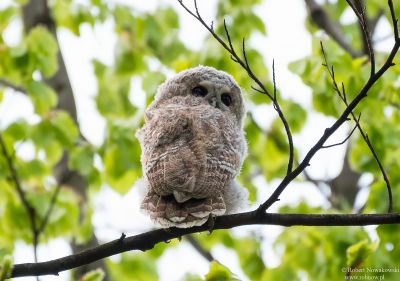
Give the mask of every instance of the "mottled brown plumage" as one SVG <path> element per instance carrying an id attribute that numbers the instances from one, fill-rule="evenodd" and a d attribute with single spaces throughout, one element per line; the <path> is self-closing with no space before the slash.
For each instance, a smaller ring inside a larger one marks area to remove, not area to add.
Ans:
<path id="1" fill-rule="evenodd" d="M 210 215 L 220 215 L 234 212 L 247 201 L 247 191 L 233 180 L 239 172 L 246 152 L 246 143 L 242 126 L 242 121 L 245 111 L 240 88 L 231 76 L 224 72 L 210 67 L 199 66 L 182 72 L 170 79 L 160 86 L 154 101 L 145 112 L 145 125 L 137 133 L 142 149 L 142 162 L 146 195 L 140 207 L 149 214 L 152 220 L 163 227 L 175 226 L 180 227 L 188 227 L 205 223 Z"/>

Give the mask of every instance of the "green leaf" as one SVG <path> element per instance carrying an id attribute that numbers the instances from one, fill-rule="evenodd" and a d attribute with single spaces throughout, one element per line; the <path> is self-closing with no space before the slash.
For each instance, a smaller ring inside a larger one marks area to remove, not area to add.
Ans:
<path id="1" fill-rule="evenodd" d="M 27 39 L 27 44 L 29 52 L 34 63 L 41 72 L 44 77 L 50 77 L 56 72 L 58 67 L 57 58 L 58 46 L 56 41 L 51 33 L 45 28 L 41 26 L 38 26 L 33 29 L 30 32 Z"/>
<path id="2" fill-rule="evenodd" d="M 37 159 L 33 159 L 33 160 L 26 162 L 21 163 L 19 166 L 18 172 L 20 177 L 25 180 L 30 180 L 31 182 L 29 183 L 33 184 L 34 182 L 39 185 L 41 185 L 42 181 L 38 179 L 42 179 L 45 175 L 47 175 L 49 171 L 44 162 Z"/>
<path id="3" fill-rule="evenodd" d="M 142 83 L 142 87 L 146 94 L 147 99 L 146 97 L 147 102 L 146 105 L 148 105 L 153 99 L 154 95 L 155 95 L 159 85 L 163 82 L 164 82 L 166 78 L 164 74 L 160 72 L 148 72 L 144 77 Z"/>
<path id="4" fill-rule="evenodd" d="M 184 281 L 202 281 L 205 279 L 203 279 L 199 276 L 195 274 L 187 273 L 183 278 Z"/>
<path id="5" fill-rule="evenodd" d="M 118 263 L 108 261 L 111 276 L 111 280 L 122 280 L 126 279 L 126 276 L 129 276 L 129 280 L 134 281 L 140 281 L 144 280 L 149 281 L 156 281 L 160 279 L 157 272 L 156 264 L 153 259 L 148 256 L 147 253 L 136 254 L 130 253 L 122 253 L 121 256 L 121 261 Z"/>
<path id="6" fill-rule="evenodd" d="M 70 189 L 66 188 L 61 188 L 52 212 L 49 218 L 48 224 L 45 231 L 46 233 L 46 237 L 49 238 L 62 236 L 67 237 L 75 237 L 80 230 L 80 207 L 78 203 L 82 199 L 78 197 L 76 192 Z M 49 198 L 49 194 L 47 194 L 47 198 Z"/>
<path id="7" fill-rule="evenodd" d="M 105 174 L 105 178 L 111 187 L 122 194 L 126 193 L 141 176 L 140 153 L 140 146 L 137 140 L 130 139 L 120 139 L 108 147 L 104 156 Z"/>
<path id="8" fill-rule="evenodd" d="M 354 244 L 347 248 L 346 253 L 346 261 L 347 267 L 352 268 L 359 268 L 369 255 L 376 251 L 377 247 L 378 247 L 379 243 L 378 241 L 372 242 L 370 242 L 366 239 Z"/>
<path id="9" fill-rule="evenodd" d="M 306 120 L 307 114 L 306 110 L 300 105 L 294 102 L 289 100 L 285 100 L 280 103 L 282 108 L 282 111 L 287 114 L 285 115 L 287 119 L 288 124 L 292 131 L 292 133 L 296 133 L 301 131 L 304 125 Z"/>
<path id="10" fill-rule="evenodd" d="M 105 275 L 104 271 L 103 270 L 99 268 L 100 269 L 93 270 L 88 272 L 83 276 L 80 279 L 80 281 L 101 281 L 104 279 Z"/>
<path id="11" fill-rule="evenodd" d="M 76 243 L 80 244 L 84 244 L 90 241 L 90 240 L 93 236 L 93 232 L 92 217 L 94 211 L 92 206 L 88 204 L 83 212 L 80 216 L 79 227 L 75 236 L 76 242 Z"/>
<path id="12" fill-rule="evenodd" d="M 93 169 L 93 161 L 94 153 L 93 149 L 90 145 L 86 144 L 87 145 L 83 145 L 76 147 L 71 151 L 69 159 L 69 166 L 83 175 L 88 175 Z"/>
<path id="13" fill-rule="evenodd" d="M 239 280 L 236 278 L 234 278 L 232 272 L 227 268 L 218 262 L 213 260 L 210 264 L 210 269 L 208 273 L 206 274 L 205 279 L 207 281 L 224 281 Z"/>
<path id="14" fill-rule="evenodd" d="M 57 96 L 53 89 L 42 82 L 35 81 L 31 80 L 27 85 L 27 90 L 30 97 L 34 105 L 35 110 L 38 114 L 43 116 L 45 114 L 52 108 L 57 104 Z"/>
<path id="15" fill-rule="evenodd" d="M 7 127 L 3 133 L 5 136 L 10 138 L 15 142 L 20 140 L 24 140 L 29 136 L 30 126 L 27 122 L 26 120 L 19 120 L 13 123 L 12 123 Z"/>
<path id="16" fill-rule="evenodd" d="M 64 111 L 58 110 L 53 113 L 50 117 L 50 121 L 54 129 L 55 134 L 58 140 L 63 144 L 67 146 L 71 146 L 75 144 L 79 135 L 78 129 L 76 125 L 68 113 Z"/>
<path id="17" fill-rule="evenodd" d="M 17 11 L 18 10 L 14 7 L 8 7 L 0 11 L 0 33 L 1 35 L 5 28 L 6 29 L 12 18 L 16 15 Z"/>
<path id="18" fill-rule="evenodd" d="M 12 269 L 13 265 L 13 261 L 12 256 L 8 255 L 7 255 L 2 258 L 0 269 L 0 281 L 4 281 L 4 280 L 8 279 Z"/>
<path id="19" fill-rule="evenodd" d="M 95 60 L 93 62 L 98 82 L 98 94 L 96 97 L 96 102 L 99 112 L 108 119 L 131 118 L 136 111 L 136 109 L 131 103 L 129 99 L 130 87 L 131 80 L 129 76 L 117 73 L 113 70 L 108 68 L 100 62 Z"/>
<path id="20" fill-rule="evenodd" d="M 239 239 L 234 245 L 239 258 L 240 264 L 244 272 L 248 275 L 251 280 L 256 280 L 263 272 L 265 268 L 265 265 L 262 259 L 260 250 L 260 242 L 254 237 L 249 236 Z"/>

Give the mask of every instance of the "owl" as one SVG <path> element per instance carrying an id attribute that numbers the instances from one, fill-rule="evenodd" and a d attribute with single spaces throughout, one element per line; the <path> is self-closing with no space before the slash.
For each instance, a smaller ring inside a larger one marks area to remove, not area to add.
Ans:
<path id="1" fill-rule="evenodd" d="M 239 185 L 235 179 L 239 172 L 245 156 L 247 148 L 243 127 L 245 109 L 240 87 L 229 74 L 207 66 L 199 66 L 181 72 L 165 82 L 159 87 L 154 100 L 145 111 L 145 125 L 136 133 L 142 149 L 141 160 L 144 178 L 145 195 L 140 208 L 146 212 L 155 223 L 163 227 L 173 226 L 183 228 L 205 224 L 210 216 L 217 216 L 236 212 L 247 203 L 247 190 Z"/>

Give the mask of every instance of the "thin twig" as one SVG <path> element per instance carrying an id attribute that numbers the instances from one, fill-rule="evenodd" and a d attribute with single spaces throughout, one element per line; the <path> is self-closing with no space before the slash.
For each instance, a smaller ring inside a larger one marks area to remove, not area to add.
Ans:
<path id="1" fill-rule="evenodd" d="M 375 72 L 375 58 L 371 36 L 371 34 L 369 30 L 368 21 L 365 14 L 365 7 L 360 1 L 360 5 L 359 9 L 352 1 L 348 0 L 346 0 L 346 1 L 353 11 L 357 17 L 359 21 L 360 26 L 363 32 L 363 37 L 367 48 L 367 52 L 370 59 L 371 67 L 370 66 L 371 77 Z"/>
<path id="2" fill-rule="evenodd" d="M 38 234 L 36 220 L 36 212 L 33 206 L 29 202 L 26 197 L 25 191 L 24 191 L 20 182 L 19 176 L 14 164 L 13 160 L 8 151 L 2 135 L 0 133 L 0 144 L 3 156 L 5 157 L 9 170 L 11 174 L 11 178 L 14 183 L 17 193 L 27 213 L 30 223 L 30 227 L 31 227 L 34 251 L 34 257 L 36 263 L 37 261 L 37 254 Z"/>
<path id="3" fill-rule="evenodd" d="M 3 86 L 7 87 L 19 92 L 26 93 L 26 90 L 22 87 L 18 85 L 14 84 L 11 82 L 7 80 L 3 79 L 0 78 L 0 85 Z"/>
<path id="4" fill-rule="evenodd" d="M 390 101 L 388 102 L 390 106 L 391 104 L 391 106 L 396 108 L 399 109 L 400 109 L 400 103 L 393 102 Z"/>
<path id="5" fill-rule="evenodd" d="M 353 130 L 357 127 L 361 135 L 371 152 L 380 170 L 386 184 L 388 195 L 388 212 L 392 212 L 392 207 L 393 203 L 391 186 L 386 172 L 377 154 L 376 153 L 374 148 L 367 135 L 362 128 L 359 121 L 360 120 L 360 116 L 357 118 L 352 110 L 350 113 L 356 125 Z M 331 78 L 333 86 L 338 95 L 341 99 L 347 108 L 349 106 L 346 95 L 344 84 L 342 82 L 342 90 L 340 90 L 335 79 L 333 68 L 333 66 L 329 67 L 329 65 L 326 54 L 324 50 L 322 42 L 321 43 L 321 48 L 324 60 L 324 64 L 323 64 L 326 68 Z M 375 70 L 370 72 L 370 78 L 374 76 Z M 374 65 L 371 60 L 371 69 Z M 358 18 L 363 18 L 363 15 Z M 375 56 L 370 56 L 371 59 Z"/>
<path id="6" fill-rule="evenodd" d="M 333 147 L 343 145 L 352 135 L 357 128 L 358 127 L 357 124 L 359 123 L 356 123 L 356 124 L 351 131 L 347 137 L 342 141 L 341 142 L 329 145 L 325 145 L 320 148 L 323 148 L 324 149 Z M 361 113 L 358 118 L 358 122 L 361 116 Z"/>
<path id="7" fill-rule="evenodd" d="M 223 48 L 229 52 L 232 60 L 240 65 L 247 73 L 250 78 L 258 85 L 259 89 L 256 91 L 266 95 L 270 98 L 273 103 L 275 109 L 284 126 L 286 134 L 288 139 L 289 149 L 289 158 L 288 162 L 287 175 L 292 172 L 294 157 L 294 151 L 293 140 L 290 128 L 288 123 L 284 115 L 276 98 L 270 93 L 262 82 L 258 78 L 254 73 L 251 68 L 247 60 L 247 58 L 244 40 L 242 42 L 242 47 L 243 59 L 239 57 L 233 45 L 229 31 L 224 19 L 224 25 L 225 33 L 227 38 L 227 42 L 220 37 L 219 35 L 215 33 L 213 26 L 209 26 L 204 20 L 200 14 L 198 9 L 197 0 L 193 0 L 195 8 L 195 12 L 191 11 L 183 2 L 182 0 L 177 0 L 182 7 L 191 15 L 201 23 L 209 32 L 220 44 Z M 276 90 L 274 88 L 274 93 Z"/>
<path id="8" fill-rule="evenodd" d="M 46 211 L 45 215 L 40 224 L 38 228 L 38 232 L 39 234 L 43 233 L 46 227 L 56 202 L 60 191 L 61 189 L 61 184 L 58 184 L 52 196 L 48 207 Z"/>
<path id="9" fill-rule="evenodd" d="M 390 9 L 392 23 L 393 25 L 394 37 L 396 42 L 398 42 L 400 40 L 399 36 L 398 25 L 398 20 L 395 14 L 395 11 L 392 0 L 388 0 L 388 4 Z"/>
<path id="10" fill-rule="evenodd" d="M 277 102 L 276 91 L 276 87 L 275 72 L 275 62 L 274 58 L 272 63 L 273 77 L 273 98 L 275 102 Z M 290 170 L 292 169 L 287 169 Z"/>
<path id="11" fill-rule="evenodd" d="M 32 235 L 32 239 L 34 258 L 34 260 L 37 264 L 38 260 L 37 249 L 39 241 L 40 235 L 43 233 L 55 204 L 60 190 L 61 185 L 58 185 L 56 189 L 51 198 L 49 206 L 42 221 L 41 221 L 39 225 L 37 224 L 36 215 L 36 211 L 34 207 L 30 204 L 22 187 L 17 170 L 15 168 L 13 159 L 7 149 L 3 138 L 0 133 L 0 145 L 2 153 L 6 160 L 9 169 L 11 174 L 11 178 L 16 188 L 19 197 L 27 213 L 29 218 Z"/>

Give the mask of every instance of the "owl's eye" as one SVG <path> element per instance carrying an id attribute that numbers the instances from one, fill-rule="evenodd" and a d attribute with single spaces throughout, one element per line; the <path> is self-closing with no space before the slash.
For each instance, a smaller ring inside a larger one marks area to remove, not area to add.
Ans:
<path id="1" fill-rule="evenodd" d="M 202 86 L 196 86 L 196 87 L 192 89 L 192 94 L 196 96 L 203 97 L 205 97 L 206 96 L 208 92 L 206 88 Z"/>
<path id="2" fill-rule="evenodd" d="M 223 104 L 224 103 L 226 106 L 230 106 L 232 102 L 231 96 L 227 93 L 223 93 L 221 96 L 221 100 Z"/>

